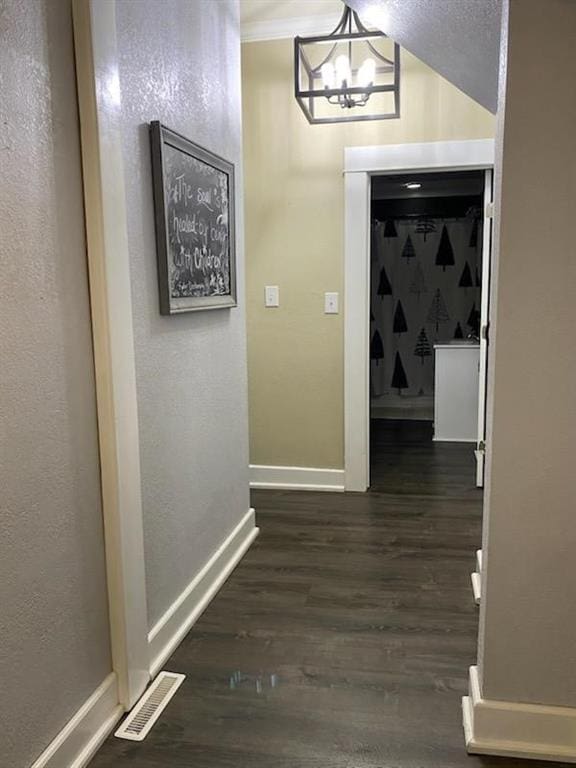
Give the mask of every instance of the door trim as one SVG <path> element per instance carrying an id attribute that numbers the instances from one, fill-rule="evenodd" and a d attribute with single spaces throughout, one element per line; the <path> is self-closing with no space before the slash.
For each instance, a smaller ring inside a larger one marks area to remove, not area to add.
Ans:
<path id="1" fill-rule="evenodd" d="M 119 704 L 129 710 L 142 694 L 150 678 L 147 637 L 148 627 L 145 578 L 138 419 L 130 272 L 121 127 L 121 106 L 116 29 L 116 0 L 73 0 L 74 37 L 80 122 L 88 266 L 96 382 L 96 390 L 112 660 L 113 671 L 117 675 Z"/>
<path id="2" fill-rule="evenodd" d="M 486 403 L 487 385 L 488 347 L 489 339 L 487 335 L 489 326 L 490 289 L 492 256 L 493 200 L 493 169 L 485 170 L 483 206 L 483 223 L 481 295 L 480 328 L 479 386 L 477 450 L 475 452 L 476 464 L 476 487 L 484 487 L 484 480 L 486 427 Z"/>
<path id="3" fill-rule="evenodd" d="M 345 490 L 350 491 L 366 491 L 369 485 L 369 419 L 370 415 L 369 384 L 370 244 L 370 179 L 371 175 L 398 174 L 415 171 L 419 173 L 446 171 L 491 169 L 494 164 L 494 139 L 356 147 L 346 147 L 344 154 L 345 193 L 345 250 L 344 285 L 345 308 L 344 355 L 344 427 Z"/>

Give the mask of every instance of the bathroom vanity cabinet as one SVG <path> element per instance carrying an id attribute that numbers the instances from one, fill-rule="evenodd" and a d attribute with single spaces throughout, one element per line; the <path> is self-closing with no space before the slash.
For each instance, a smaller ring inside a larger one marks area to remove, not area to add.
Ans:
<path id="1" fill-rule="evenodd" d="M 462 342 L 460 343 L 438 344 L 434 346 L 435 358 L 434 430 L 434 441 L 476 442 L 478 435 L 479 362 L 479 344 Z"/>

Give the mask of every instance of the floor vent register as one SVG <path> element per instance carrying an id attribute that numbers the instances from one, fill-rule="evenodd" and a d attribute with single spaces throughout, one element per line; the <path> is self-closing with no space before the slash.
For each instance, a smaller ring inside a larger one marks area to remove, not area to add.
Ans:
<path id="1" fill-rule="evenodd" d="M 116 737 L 137 741 L 143 741 L 185 678 L 186 675 L 161 671 L 131 711 L 115 733 Z"/>

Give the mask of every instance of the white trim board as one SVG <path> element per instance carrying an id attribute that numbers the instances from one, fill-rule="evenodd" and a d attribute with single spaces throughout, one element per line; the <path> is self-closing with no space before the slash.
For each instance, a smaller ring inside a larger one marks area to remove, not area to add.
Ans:
<path id="1" fill-rule="evenodd" d="M 481 139 L 477 140 L 447 141 L 390 145 L 346 147 L 344 151 L 344 173 L 358 172 L 383 174 L 390 173 L 402 173 L 416 170 L 423 173 L 427 172 L 452 171 L 460 169 L 475 170 L 490 168 L 494 165 L 494 139 Z"/>
<path id="2" fill-rule="evenodd" d="M 241 43 L 264 41 L 278 39 L 294 38 L 296 36 L 307 36 L 322 35 L 332 32 L 340 20 L 342 14 L 318 15 L 265 20 L 241 23 Z"/>
<path id="3" fill-rule="evenodd" d="M 96 752 L 123 715 L 123 709 L 118 703 L 118 689 L 116 673 L 110 673 L 33 764 L 30 768 L 82 768 L 88 764 Z"/>
<path id="4" fill-rule="evenodd" d="M 369 485 L 370 401 L 369 367 L 370 311 L 370 204 L 371 183 L 368 173 L 347 173 L 344 180 L 345 194 L 345 238 L 344 291 L 345 295 L 344 336 L 344 436 L 345 488 L 349 491 L 365 492 Z"/>
<path id="5" fill-rule="evenodd" d="M 476 560 L 476 570 L 480 575 L 482 574 L 483 564 L 483 556 L 482 549 L 478 549 L 475 554 Z"/>
<path id="6" fill-rule="evenodd" d="M 200 571 L 154 626 L 148 635 L 148 641 L 150 664 L 150 675 L 154 677 L 210 603 L 259 533 L 259 529 L 255 525 L 255 510 L 250 509 Z"/>
<path id="7" fill-rule="evenodd" d="M 128 710 L 133 706 L 148 684 L 147 616 L 137 400 L 130 273 L 121 122 L 115 0 L 103 3 L 96 0 L 73 0 L 73 11 L 76 70 L 80 123 L 85 216 L 95 373 L 108 598 L 113 669 L 117 673 L 119 702 Z"/>
<path id="8" fill-rule="evenodd" d="M 471 753 L 576 763 L 576 709 L 572 708 L 526 704 L 515 702 L 488 700 L 481 697 L 477 667 L 470 667 L 470 695 L 462 698 L 463 722 L 467 751 Z"/>
<path id="9" fill-rule="evenodd" d="M 250 465 L 250 487 L 256 489 L 278 489 L 310 491 L 344 492 L 344 469 L 335 469 L 255 465 Z"/>
<path id="10" fill-rule="evenodd" d="M 346 147 L 344 153 L 345 195 L 344 332 L 344 418 L 345 490 L 365 492 L 369 485 L 369 340 L 370 274 L 370 175 L 391 173 L 472 170 L 491 168 L 494 163 L 494 139 L 355 147 Z"/>
<path id="11" fill-rule="evenodd" d="M 481 601 L 482 589 L 482 582 L 480 573 L 475 571 L 476 572 L 471 573 L 471 581 L 474 599 L 476 605 L 480 605 Z"/>

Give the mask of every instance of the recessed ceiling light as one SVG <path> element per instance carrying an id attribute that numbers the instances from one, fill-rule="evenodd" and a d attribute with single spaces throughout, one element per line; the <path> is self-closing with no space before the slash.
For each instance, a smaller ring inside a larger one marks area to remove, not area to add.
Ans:
<path id="1" fill-rule="evenodd" d="M 422 185 L 421 184 L 420 182 L 412 181 L 410 182 L 409 182 L 404 185 L 407 189 L 412 190 L 420 189 Z"/>

